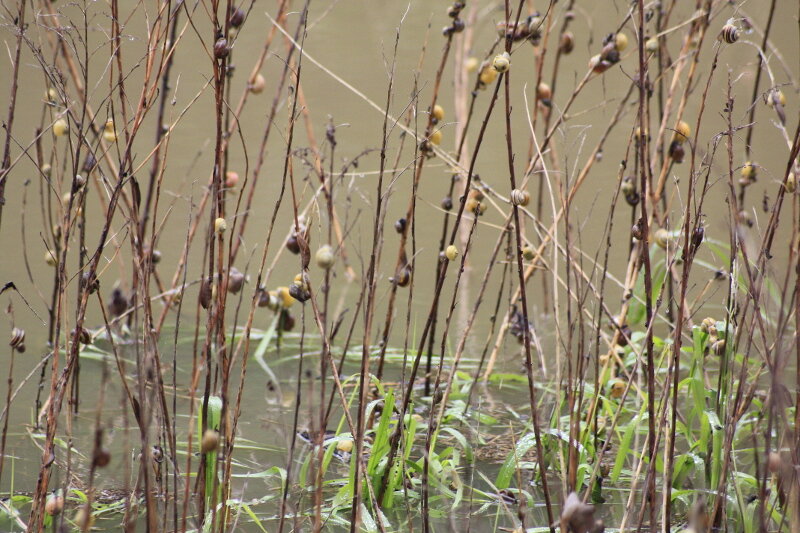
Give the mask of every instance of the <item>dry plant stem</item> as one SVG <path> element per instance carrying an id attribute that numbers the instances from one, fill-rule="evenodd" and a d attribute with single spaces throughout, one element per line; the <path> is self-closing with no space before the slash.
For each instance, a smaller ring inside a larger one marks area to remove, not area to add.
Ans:
<path id="1" fill-rule="evenodd" d="M 3 126 L 6 131 L 6 136 L 4 145 L 2 162 L 0 165 L 0 229 L 2 226 L 2 218 L 4 206 L 6 201 L 5 196 L 5 189 L 11 167 L 11 141 L 16 108 L 16 102 L 18 87 L 18 80 L 23 34 L 25 30 L 26 0 L 19 1 L 19 10 L 16 19 L 17 33 L 11 77 L 11 87 L 9 93 L 9 98 L 7 116 L 6 120 Z M 0 473 L 2 468 L 0 464 Z"/>
<path id="2" fill-rule="evenodd" d="M 762 67 L 764 63 L 764 58 L 762 54 L 758 52 L 758 66 L 755 70 L 755 77 L 752 95 L 750 100 L 751 104 L 747 124 L 749 124 L 744 147 L 745 149 L 745 159 L 749 161 L 752 147 L 751 143 L 754 127 L 755 113 L 758 106 L 754 104 L 758 98 L 760 81 L 762 73 Z M 771 0 L 766 26 L 764 32 L 761 46 L 761 50 L 767 50 L 767 45 L 774 17 L 777 0 Z"/>
<path id="3" fill-rule="evenodd" d="M 572 185 L 567 196 L 567 203 L 572 200 L 589 174 L 592 167 L 597 160 L 595 155 L 600 152 L 603 146 L 621 117 L 634 86 L 631 85 L 597 144 L 587 158 L 587 161 Z M 545 250 L 550 243 L 555 229 L 565 214 L 562 206 L 556 213 L 544 238 L 534 252 L 534 257 L 526 269 L 524 275 L 526 281 L 532 276 L 539 266 Z M 483 374 L 483 379 L 488 380 L 494 368 L 495 361 L 504 337 L 510 325 L 511 310 L 508 310 L 505 316 L 500 329 L 495 338 L 495 342 L 487 364 L 486 370 Z M 545 149 L 543 144 L 538 150 L 533 161 L 540 160 Z M 519 286 L 512 297 L 512 301 L 520 298 Z M 558 124 L 555 125 L 545 139 L 550 139 L 555 132 Z M 585 84 L 585 80 L 579 84 L 580 88 Z M 534 163 L 528 165 L 531 169 Z"/>
<path id="4" fill-rule="evenodd" d="M 701 214 L 707 188 L 703 187 L 700 198 L 696 201 L 694 221 L 692 217 L 692 201 L 695 197 L 696 167 L 697 150 L 695 146 L 690 146 L 692 153 L 682 231 L 684 256 L 679 287 L 676 323 L 673 334 L 673 356 L 669 374 L 672 384 L 672 408 L 668 439 L 665 449 L 665 469 L 662 504 L 663 514 L 663 533 L 670 532 L 672 479 L 678 405 L 679 378 L 682 341 L 683 322 L 686 317 L 686 298 L 688 289 L 690 272 L 699 243 L 694 243 L 693 236 L 702 231 L 699 215 Z M 711 83 L 717 64 L 720 48 L 717 47 L 702 97 L 695 127 L 695 138 L 699 138 L 699 134 Z M 729 108 L 734 104 L 729 99 Z"/>
<path id="5" fill-rule="evenodd" d="M 640 247 L 642 260 L 644 267 L 644 280 L 646 303 L 646 318 L 647 334 L 645 342 L 647 362 L 648 414 L 648 455 L 653 465 L 655 464 L 655 371 L 654 367 L 652 321 L 653 317 L 652 300 L 652 276 L 649 251 L 650 235 L 647 206 L 648 176 L 645 169 L 649 168 L 649 161 L 646 135 L 642 135 L 638 147 L 638 155 L 640 167 L 640 174 L 639 178 L 643 199 L 640 203 L 644 238 Z M 638 0 L 638 42 L 639 62 L 638 77 L 639 101 L 638 122 L 642 132 L 647 131 L 646 112 L 649 101 L 645 82 L 648 78 L 648 70 L 644 47 L 644 0 Z M 650 528 L 655 526 L 656 505 L 655 480 L 654 475 L 649 475 L 647 481 L 647 494 L 646 499 L 649 503 L 650 513 Z"/>
<path id="6" fill-rule="evenodd" d="M 551 533 L 555 533 L 554 518 L 547 479 L 547 471 L 544 464 L 544 455 L 541 439 L 539 423 L 539 416 L 536 399 L 535 382 L 533 374 L 533 364 L 531 352 L 531 339 L 530 335 L 527 298 L 525 287 L 525 277 L 522 256 L 521 223 L 518 205 L 513 205 L 514 230 L 516 241 L 516 249 L 515 253 L 519 278 L 519 291 L 524 323 L 524 340 L 525 364 L 531 413 L 530 414 L 534 432 L 540 476 Z M 517 188 L 515 174 L 511 124 L 510 71 L 503 76 L 505 95 L 505 111 L 506 137 L 510 184 L 511 191 Z M 509 0 L 505 0 L 506 21 L 509 21 L 510 13 Z M 510 52 L 511 40 L 507 38 L 506 51 Z M 518 11 L 518 18 L 522 5 L 521 1 Z"/>
<path id="7" fill-rule="evenodd" d="M 428 314 L 421 336 L 418 349 L 409 375 L 404 377 L 407 383 L 398 420 L 403 420 L 410 404 L 417 373 L 427 340 L 432 320 L 432 312 L 438 304 L 438 300 L 444 283 L 448 264 L 440 263 L 439 268 L 442 272 L 438 277 L 438 283 L 434 289 L 431 306 L 431 310 Z M 470 189 L 475 164 L 492 111 L 497 100 L 501 78 L 496 83 L 486 114 L 481 126 L 471 160 L 465 191 Z M 393 464 L 402 432 L 400 425 L 393 433 L 390 440 L 390 449 L 388 456 L 387 464 Z M 459 209 L 450 239 L 450 244 L 454 242 L 464 210 L 466 201 L 466 195 L 464 195 L 459 203 Z M 386 469 L 382 485 L 386 485 L 390 469 Z M 418 181 L 415 176 L 414 184 Z"/>
<path id="8" fill-rule="evenodd" d="M 380 152 L 379 172 L 376 193 L 375 217 L 373 224 L 372 248 L 365 281 L 367 294 L 359 382 L 359 398 L 355 439 L 356 456 L 360 458 L 363 454 L 366 409 L 368 401 L 368 378 L 370 370 L 370 348 L 377 287 L 377 271 L 381 257 L 384 214 L 384 195 L 383 186 L 388 138 L 389 111 L 393 96 L 395 68 L 402 24 L 402 19 L 396 30 L 386 98 L 386 108 L 382 128 L 382 144 Z M 360 520 L 361 484 L 359 480 L 360 465 L 361 461 L 356 461 L 354 468 L 354 501 L 351 520 L 351 532 L 358 531 Z M 391 471 L 392 461 L 387 463 L 387 471 Z M 402 424 L 402 417 L 398 423 L 398 429 Z M 394 407 L 385 406 L 388 410 Z M 321 332 L 324 337 L 324 327 Z"/>
<path id="9" fill-rule="evenodd" d="M 47 423 L 43 448 L 42 462 L 29 520 L 29 529 L 39 530 L 43 519 L 43 507 L 49 483 L 50 468 L 53 463 L 55 434 L 63 397 L 77 364 L 78 357 L 79 333 L 83 325 L 88 298 L 88 286 L 84 286 L 79 293 L 74 332 L 68 351 L 66 363 L 59 374 L 58 368 L 60 347 L 57 342 L 54 346 L 52 361 L 52 374 L 47 412 Z M 90 280 L 96 274 L 100 258 L 110 232 L 110 226 L 120 198 L 123 194 L 123 186 L 128 182 L 126 173 L 121 173 L 112 189 L 100 235 L 99 243 L 94 253 L 90 255 L 85 269 Z M 62 288 L 66 286 L 66 262 L 68 247 L 61 252 L 58 264 L 56 285 L 58 294 L 55 306 L 56 325 L 54 331 L 54 339 L 59 339 L 66 296 Z M 125 149 L 121 154 L 119 169 L 130 169 L 132 141 L 147 112 L 148 108 L 141 105 L 136 110 Z M 69 217 L 76 194 L 71 194 L 62 225 L 63 242 L 69 242 L 72 226 L 72 222 Z M 153 62 L 147 61 L 142 92 L 146 94 L 150 88 Z M 82 132 L 78 132 L 79 141 L 73 162 L 72 176 L 77 175 L 81 144 L 85 142 Z M 84 100 L 81 110 L 82 115 L 86 115 L 89 111 L 84 91 L 78 91 Z M 72 77 L 79 86 L 85 86 L 85 82 L 80 82 L 81 77 L 76 75 Z M 149 51 L 148 58 L 155 52 Z M 67 51 L 62 43 L 61 49 Z M 65 53 L 65 58 L 69 59 L 69 55 Z"/>
<path id="10" fill-rule="evenodd" d="M 10 355 L 10 361 L 8 369 L 7 386 L 7 390 L 5 406 L 3 411 L 4 415 L 2 435 L 0 438 L 0 481 L 2 478 L 3 468 L 5 463 L 6 451 L 6 440 L 8 432 L 8 426 L 12 399 L 13 381 L 13 372 L 15 355 L 16 349 L 12 347 Z"/>

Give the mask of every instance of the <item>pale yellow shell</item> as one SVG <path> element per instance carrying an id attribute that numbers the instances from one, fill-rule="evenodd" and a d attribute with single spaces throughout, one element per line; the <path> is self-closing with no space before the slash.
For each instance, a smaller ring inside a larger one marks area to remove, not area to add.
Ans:
<path id="1" fill-rule="evenodd" d="M 58 118 L 53 124 L 52 129 L 53 133 L 57 136 L 63 136 L 67 134 L 69 130 L 69 126 L 67 121 L 62 118 Z"/>
<path id="2" fill-rule="evenodd" d="M 503 73 L 509 70 L 510 66 L 510 56 L 508 52 L 504 52 L 495 56 L 492 62 L 493 69 L 499 73 Z"/>
<path id="3" fill-rule="evenodd" d="M 220 234 L 224 233 L 227 229 L 227 223 L 225 219 L 221 217 L 218 218 L 217 217 L 214 224 L 215 232 L 219 234 Z"/>
<path id="4" fill-rule="evenodd" d="M 621 32 L 616 34 L 615 39 L 615 47 L 617 51 L 621 52 L 627 48 L 628 44 L 628 37 L 623 33 Z"/>
<path id="5" fill-rule="evenodd" d="M 453 261 L 458 257 L 459 253 L 458 248 L 454 245 L 450 245 L 446 248 L 445 253 L 445 255 L 449 261 Z"/>
<path id="6" fill-rule="evenodd" d="M 334 265 L 335 257 L 331 246 L 326 244 L 318 249 L 315 255 L 316 264 L 321 268 L 326 270 L 331 268 Z"/>
<path id="7" fill-rule="evenodd" d="M 266 81 L 264 77 L 261 73 L 258 73 L 252 81 L 249 86 L 249 90 L 254 94 L 258 94 L 262 93 L 266 85 Z"/>
<path id="8" fill-rule="evenodd" d="M 669 231 L 663 228 L 659 228 L 654 234 L 654 241 L 657 245 L 663 249 L 666 249 L 671 240 L 671 235 Z"/>

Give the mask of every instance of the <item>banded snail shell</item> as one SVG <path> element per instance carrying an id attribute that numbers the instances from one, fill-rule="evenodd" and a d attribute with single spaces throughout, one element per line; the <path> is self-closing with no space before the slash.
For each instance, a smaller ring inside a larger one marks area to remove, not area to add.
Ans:
<path id="1" fill-rule="evenodd" d="M 734 25 L 730 24 L 725 24 L 720 33 L 720 38 L 724 41 L 729 44 L 735 43 L 738 39 L 739 35 L 738 29 Z"/>
<path id="2" fill-rule="evenodd" d="M 25 332 L 23 329 L 15 327 L 12 331 L 11 338 L 9 345 L 15 349 L 19 349 L 20 346 L 24 347 L 25 336 Z"/>
<path id="3" fill-rule="evenodd" d="M 511 200 L 513 205 L 520 206 L 528 206 L 530 199 L 530 195 L 527 191 L 518 189 L 514 189 L 511 193 Z"/>

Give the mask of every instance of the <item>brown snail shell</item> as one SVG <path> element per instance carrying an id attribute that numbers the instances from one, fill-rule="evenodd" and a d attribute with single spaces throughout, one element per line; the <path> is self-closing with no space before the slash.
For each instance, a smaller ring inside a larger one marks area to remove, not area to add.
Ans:
<path id="1" fill-rule="evenodd" d="M 574 36 L 572 32 L 566 30 L 561 36 L 560 45 L 559 45 L 561 53 L 567 54 L 571 53 L 574 48 Z"/>
<path id="2" fill-rule="evenodd" d="M 411 278 L 411 268 L 407 265 L 403 265 L 398 271 L 393 279 L 394 282 L 400 287 L 405 287 L 409 285 Z"/>
<path id="3" fill-rule="evenodd" d="M 245 281 L 245 275 L 239 271 L 236 267 L 232 267 L 229 272 L 228 279 L 228 284 L 227 289 L 229 293 L 236 294 L 241 291 Z"/>
<path id="4" fill-rule="evenodd" d="M 221 37 L 215 42 L 213 50 L 216 59 L 222 59 L 228 56 L 230 51 L 227 39 Z"/>
<path id="5" fill-rule="evenodd" d="M 219 444 L 219 433 L 215 430 L 208 428 L 204 433 L 201 442 L 201 453 L 209 453 L 214 451 L 218 448 Z"/>
<path id="6" fill-rule="evenodd" d="M 208 309 L 211 303 L 213 293 L 212 288 L 212 281 L 210 277 L 206 277 L 201 283 L 199 293 L 199 303 L 204 309 Z"/>

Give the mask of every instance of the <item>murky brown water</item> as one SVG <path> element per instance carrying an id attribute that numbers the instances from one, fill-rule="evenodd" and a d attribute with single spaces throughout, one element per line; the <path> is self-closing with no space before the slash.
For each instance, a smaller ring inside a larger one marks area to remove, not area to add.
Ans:
<path id="1" fill-rule="evenodd" d="M 329 119 L 337 126 L 334 168 L 372 148 L 338 185 L 337 209 L 348 231 L 348 253 L 359 278 L 365 270 L 371 243 L 382 114 L 312 62 L 313 58 L 382 107 L 385 101 L 395 31 L 402 20 L 391 113 L 399 117 L 408 106 L 416 79 L 422 108 L 427 107 L 443 41 L 444 3 L 347 0 L 311 3 L 301 82 L 317 141 L 322 142 Z M 209 77 L 210 62 L 190 27 L 177 54 L 169 121 L 174 121 L 198 92 L 202 93 L 172 132 L 158 222 L 162 225 L 157 246 L 163 256 L 158 268 L 164 281 L 171 279 L 185 240 L 190 204 L 199 200 L 212 166 L 214 131 L 212 91 L 203 85 Z M 38 205 L 42 183 L 24 156 L 9 176 L 0 235 L 0 282 L 13 281 L 31 307 L 10 291 L 2 295 L 3 308 L 13 303 L 13 323 L 26 329 L 28 351 L 14 360 L 14 386 L 25 379 L 46 351 L 46 320 L 53 272 L 42 260 L 45 250 L 40 234 L 46 225 Z M 265 373 L 253 364 L 248 379 L 240 433 L 257 447 L 236 457 L 257 472 L 273 465 L 286 466 L 285 449 L 290 436 L 296 353 L 287 348 L 269 364 L 282 381 L 283 400 L 267 390 Z M 566 127 L 557 136 L 566 179 L 574 179 L 612 115 L 637 66 L 634 52 L 627 53 L 620 65 L 597 79 L 575 101 Z M 571 217 L 571 230 L 578 233 L 586 269 L 604 252 L 603 234 L 618 168 L 635 118 L 636 106 L 632 104 L 575 200 Z M 438 158 L 426 163 L 417 210 L 417 270 L 410 339 L 412 347 L 422 328 L 432 289 L 442 217 L 438 204 L 447 191 L 451 170 Z M 563 58 L 554 108 L 562 107 L 604 35 L 614 30 L 628 8 L 628 1 L 577 2 L 572 30 L 577 35 L 575 52 Z M 252 272 L 264 245 L 265 230 L 280 188 L 287 119 L 286 102 L 282 99 L 238 263 Z M 34 485 L 41 455 L 28 432 L 36 415 L 33 408 L 38 375 L 37 371 L 12 404 L 8 454 L 1 490 L 12 490 L 25 493 Z M 721 51 L 700 138 L 707 139 L 725 127 L 721 114 L 727 76 L 734 80 L 735 120 L 744 124 L 756 61 L 755 48 L 745 43 Z M 229 166 L 244 176 L 246 167 L 252 169 L 287 47 L 274 45 L 263 70 L 268 87 L 261 95 L 251 95 L 231 144 Z M 762 195 L 775 195 L 776 181 L 785 170 L 786 144 L 777 128 L 762 127 L 753 144 L 753 156 L 763 167 L 760 182 L 748 191 L 748 206 L 758 221 L 749 238 L 754 244 L 766 217 L 761 208 Z M 465 323 L 504 216 L 491 208 L 480 224 L 449 337 L 456 342 Z M 24 49 L 14 135 L 17 145 L 28 146 L 40 121 L 45 90 L 41 69 L 30 49 Z M 237 101 L 270 24 L 264 11 L 275 12 L 274 4 L 257 3 L 234 46 L 232 93 Z M 520 48 L 513 56 L 513 121 L 518 132 L 516 172 L 522 173 L 528 149 L 525 99 L 535 88 L 533 55 Z M 797 77 L 797 14 L 790 2 L 780 2 L 772 35 L 783 56 L 770 58 L 775 84 L 784 84 Z M 104 44 L 105 5 L 90 5 L 89 35 L 93 43 L 89 74 L 93 105 L 105 117 L 108 45 Z M 500 192 L 508 190 L 504 125 L 499 112 L 490 123 L 475 171 Z M 82 403 L 72 428 L 76 450 L 90 450 L 100 363 L 86 359 L 81 368 Z M 726 242 L 728 231 L 724 158 L 717 157 L 711 171 L 711 199 L 705 209 L 710 237 Z M 111 385 L 102 417 L 115 453 L 137 455 L 123 428 L 132 424 L 119 407 L 123 397 L 119 385 Z M 122 261 L 112 258 L 116 245 L 105 250 L 108 265 L 100 279 L 104 297 L 120 280 L 125 291 L 130 278 L 128 230 L 120 222 L 113 225 Z M 467 348 L 465 371 L 474 368 L 490 328 L 489 320 L 500 285 L 498 268 L 492 277 L 484 306 Z M 380 272 L 377 324 L 383 324 L 398 236 L 388 229 Z M 504 17 L 498 3 L 479 3 L 483 17 L 475 29 L 475 56 L 482 56 L 495 37 L 494 23 Z M 544 316 L 545 296 L 539 277 L 529 288 L 529 297 L 545 348 L 556 342 L 551 318 Z M 390 199 L 387 226 L 404 213 L 410 193 L 412 172 L 400 172 Z M 340 309 L 350 308 L 345 324 L 349 325 L 360 284 L 348 283 L 338 267 L 331 301 Z M 126 24 L 131 38 L 122 44 L 126 60 L 143 54 L 142 16 L 140 12 Z M 191 364 L 191 320 L 183 324 L 178 352 L 179 382 L 186 383 Z M 288 285 L 296 270 L 296 258 L 284 253 L 267 285 Z M 115 461 L 99 483 L 106 488 L 120 488 L 127 475 L 123 461 Z M 522 368 L 513 338 L 503 348 L 500 368 L 516 372 Z M 613 240 L 625 244 L 629 233 L 629 215 L 626 209 L 617 211 Z M 390 344 L 401 348 L 405 338 L 405 291 Z M 764 27 L 766 0 L 744 3 L 743 8 L 758 27 Z M 452 67 L 447 69 L 439 99 L 449 112 L 453 104 Z M 785 86 L 790 132 L 796 120 L 797 87 Z M 515 408 L 524 409 L 525 397 L 501 388 L 492 392 Z M 610 270 L 618 280 L 623 277 L 628 247 L 622 244 L 623 255 L 611 257 Z M 200 278 L 201 245 L 194 246 L 188 279 Z M 149 132 L 135 145 L 136 161 L 143 161 L 152 146 Z M 312 216 L 312 244 L 323 242 L 319 205 Z M 719 310 L 724 303 L 725 288 L 711 290 L 706 308 Z M 705 85 L 714 49 L 706 45 L 698 82 Z M 0 102 L 8 101 L 8 57 L 3 58 Z M 728 266 L 705 250 L 706 274 Z M 288 230 L 291 214 L 285 201 L 278 220 L 279 235 Z M 787 247 L 775 246 L 775 272 L 783 272 Z M 445 124 L 443 148 L 454 149 L 455 125 Z M 720 2 L 713 30 L 735 13 Z M 623 289 L 610 280 L 609 304 L 614 311 Z M 245 496 L 261 495 L 260 481 L 243 481 Z M 260 309 L 254 326 L 266 330 L 273 314 Z M 141 86 L 140 68 L 126 81 L 132 95 Z M 489 92 L 480 95 L 474 116 L 484 117 Z M 674 168 L 671 178 L 683 183 L 689 170 L 686 164 Z M 774 114 L 760 103 L 757 121 L 775 121 Z M 90 307 L 88 325 L 95 328 L 103 323 L 97 310 Z M 87 242 L 96 245 L 100 224 L 87 227 Z M 295 131 L 294 147 L 309 145 L 305 130 Z M 393 162 L 400 131 L 392 132 L 388 160 Z M 692 10 L 682 2 L 672 20 L 684 20 Z M 1 35 L 7 47 L 14 48 L 7 18 Z M 549 226 L 553 209 L 547 197 L 541 219 Z M 675 196 L 673 225 L 677 227 L 683 198 Z M 694 125 L 698 100 L 693 97 L 686 111 Z M 171 332 L 164 346 L 164 360 L 172 361 Z M 75 24 L 79 22 L 77 6 L 63 6 Z M 495 528 L 491 519 L 473 524 L 474 530 Z M 304 177 L 308 169 L 296 158 L 296 176 Z M 742 139 L 738 137 L 734 165 L 740 165 Z M 398 167 L 407 168 L 412 155 L 406 150 Z M 419 73 L 416 66 L 427 38 L 427 49 Z M 186 302 L 195 302 L 197 285 L 187 292 Z M 12 321 L 7 314 L 0 335 L 6 335 Z M 87 208 L 90 215 L 99 215 L 96 199 Z M 563 1 L 555 6 L 553 16 L 563 17 Z M 142 129 L 154 131 L 154 112 Z M 677 54 L 677 38 L 670 38 L 670 51 Z M 743 41 L 760 41 L 758 34 L 744 35 Z M 7 348 L 0 355 L 5 366 L 10 362 Z M 474 129 L 468 144 L 471 153 L 476 138 Z M 70 294 L 73 302 L 77 280 L 73 279 Z M 541 357 L 548 363 L 555 362 L 548 352 Z M 30 27 L 34 40 L 45 38 Z M 296 12 L 289 17 L 291 28 L 297 20 Z M 150 164 L 142 166 L 143 182 Z M 535 178 L 528 190 L 536 194 Z"/>

